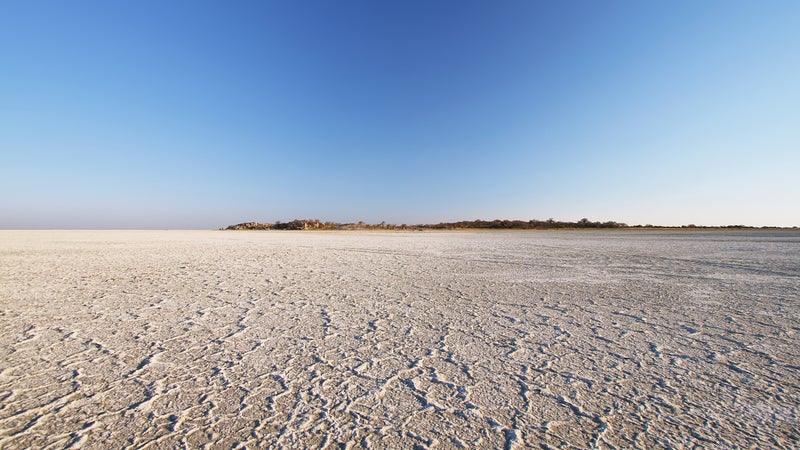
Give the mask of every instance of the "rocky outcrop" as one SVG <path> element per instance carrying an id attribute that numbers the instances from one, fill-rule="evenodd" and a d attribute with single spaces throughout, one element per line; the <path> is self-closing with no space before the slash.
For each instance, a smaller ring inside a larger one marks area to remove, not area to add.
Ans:
<path id="1" fill-rule="evenodd" d="M 271 229 L 272 224 L 266 223 L 248 222 L 232 225 L 224 229 L 229 230 L 264 230 Z"/>
<path id="2" fill-rule="evenodd" d="M 278 222 L 272 224 L 268 223 L 250 222 L 241 223 L 229 226 L 225 230 L 306 230 L 329 229 L 338 229 L 340 225 L 338 224 L 328 222 L 324 222 L 314 219 L 296 219 L 286 223 Z"/>

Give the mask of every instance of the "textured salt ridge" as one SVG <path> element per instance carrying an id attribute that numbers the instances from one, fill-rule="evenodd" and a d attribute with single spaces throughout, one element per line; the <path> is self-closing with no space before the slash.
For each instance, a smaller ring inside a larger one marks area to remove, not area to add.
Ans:
<path id="1" fill-rule="evenodd" d="M 0 231 L 0 448 L 170 448 L 335 447 L 366 448 L 679 447 L 684 446 L 797 448 L 800 392 L 800 305 L 800 234 L 787 232 L 459 232 L 455 233 L 299 232 L 20 232 Z"/>

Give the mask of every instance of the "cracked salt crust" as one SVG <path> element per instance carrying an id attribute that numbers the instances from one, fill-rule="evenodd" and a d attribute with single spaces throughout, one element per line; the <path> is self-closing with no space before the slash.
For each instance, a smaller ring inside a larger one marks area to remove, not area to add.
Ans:
<path id="1" fill-rule="evenodd" d="M 800 232 L 603 231 L 599 232 L 425 232 L 0 231 L 0 448 L 164 448 L 347 447 L 351 448 L 684 447 L 690 446 L 795 448 L 799 445 L 800 357 L 797 334 L 800 329 Z"/>

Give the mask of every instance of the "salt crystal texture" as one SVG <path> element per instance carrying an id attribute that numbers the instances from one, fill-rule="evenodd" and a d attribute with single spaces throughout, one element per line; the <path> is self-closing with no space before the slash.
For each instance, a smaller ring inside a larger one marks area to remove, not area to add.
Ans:
<path id="1" fill-rule="evenodd" d="M 800 410 L 800 233 L 791 231 L 605 231 L 397 232 L 73 231 L 0 231 L 0 448 L 118 448 L 371 447 L 375 448 L 672 447 L 797 447 Z"/>

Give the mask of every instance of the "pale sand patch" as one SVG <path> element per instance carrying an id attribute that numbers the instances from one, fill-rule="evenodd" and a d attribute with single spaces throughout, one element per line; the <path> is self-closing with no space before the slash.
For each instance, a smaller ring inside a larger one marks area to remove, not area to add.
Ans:
<path id="1" fill-rule="evenodd" d="M 800 234 L 795 232 L 410 232 L 0 231 L 0 448 L 155 448 L 324 447 L 342 443 L 354 448 L 561 447 L 798 447 L 800 392 Z"/>

